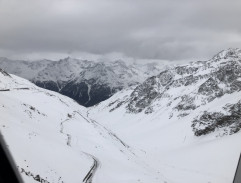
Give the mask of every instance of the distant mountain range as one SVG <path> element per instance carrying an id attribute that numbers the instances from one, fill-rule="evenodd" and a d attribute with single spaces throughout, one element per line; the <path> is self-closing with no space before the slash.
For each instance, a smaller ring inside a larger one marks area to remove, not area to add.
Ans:
<path id="1" fill-rule="evenodd" d="M 122 90 L 124 88 L 142 83 L 146 79 L 151 76 L 157 75 L 162 70 L 164 66 L 162 63 L 134 64 L 127 64 L 123 61 L 120 60 L 112 62 L 97 62 L 85 60 L 81 60 L 68 57 L 58 61 L 42 60 L 31 62 L 19 60 L 10 60 L 6 58 L 0 58 L 0 67 L 8 72 L 29 80 L 38 86 L 47 89 L 58 92 L 75 100 L 80 104 L 87 107 L 92 106 L 108 98 L 118 91 Z"/>

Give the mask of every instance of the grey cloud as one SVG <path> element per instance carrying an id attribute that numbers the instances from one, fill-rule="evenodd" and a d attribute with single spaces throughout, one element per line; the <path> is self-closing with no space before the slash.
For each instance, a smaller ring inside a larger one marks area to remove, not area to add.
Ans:
<path id="1" fill-rule="evenodd" d="M 63 54 L 75 52 L 87 52 L 91 54 L 98 54 L 102 55 L 114 52 L 118 52 L 130 57 L 149 59 L 165 59 L 170 60 L 202 58 L 208 58 L 222 49 L 230 47 L 241 47 L 241 25 L 239 22 L 241 2 L 237 0 L 181 0 L 114 0 L 20 0 L 0 0 L 0 48 L 2 56 L 9 55 L 8 53 L 19 55 L 38 53 L 58 53 Z"/>

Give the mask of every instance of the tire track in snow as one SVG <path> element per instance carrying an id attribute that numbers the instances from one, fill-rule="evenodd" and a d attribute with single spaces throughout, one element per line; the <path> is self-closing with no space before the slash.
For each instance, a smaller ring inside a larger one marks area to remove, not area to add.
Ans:
<path id="1" fill-rule="evenodd" d="M 60 133 L 61 133 L 67 136 L 67 146 L 70 146 L 71 148 L 71 135 L 66 133 L 64 133 L 64 123 L 70 120 L 68 119 L 65 120 L 60 123 Z"/>
<path id="2" fill-rule="evenodd" d="M 100 164 L 99 160 L 94 156 L 85 152 L 81 152 L 88 156 L 92 158 L 93 160 L 93 164 L 91 168 L 84 178 L 82 182 L 87 183 L 92 183 L 92 180 Z M 64 133 L 64 123 L 70 120 L 70 118 L 69 118 L 65 120 L 60 123 L 60 133 L 61 133 L 67 136 L 67 146 L 70 146 L 71 148 L 71 142 L 72 136 L 70 134 L 66 133 Z"/>
<path id="3" fill-rule="evenodd" d="M 135 155 L 131 150 L 129 145 L 128 145 L 124 142 L 114 133 L 109 129 L 102 125 L 96 121 L 90 118 L 89 118 L 89 114 L 88 110 L 85 118 L 80 112 L 76 111 L 73 112 L 77 113 L 84 119 L 89 123 L 91 123 L 96 127 L 98 127 L 103 130 L 107 132 L 108 132 L 108 133 L 110 136 L 111 137 L 122 144 L 125 148 L 126 148 L 134 155 Z M 87 119 L 88 117 L 89 119 Z"/>

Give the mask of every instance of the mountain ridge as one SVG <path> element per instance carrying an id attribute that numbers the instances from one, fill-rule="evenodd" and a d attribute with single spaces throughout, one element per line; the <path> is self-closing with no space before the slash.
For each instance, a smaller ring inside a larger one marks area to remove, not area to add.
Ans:
<path id="1" fill-rule="evenodd" d="M 199 61 L 188 64 L 171 67 L 147 79 L 143 83 L 125 88 L 98 104 L 88 108 L 79 105 L 71 99 L 60 94 L 40 88 L 26 80 L 0 70 L 0 108 L 2 116 L 0 123 L 0 129 L 6 139 L 10 149 L 13 153 L 20 171 L 26 181 L 32 183 L 37 179 L 55 183 L 62 182 L 77 182 L 83 180 L 94 173 L 92 182 L 153 182 L 202 183 L 206 182 L 219 183 L 225 183 L 232 182 L 240 153 L 240 127 L 241 111 L 240 68 L 241 63 L 240 50 L 234 49 L 228 49 L 207 61 Z M 102 68 L 101 63 L 97 67 Z M 51 148 L 57 148 L 56 152 Z M 70 167 L 71 171 L 65 171 Z M 26 149 L 31 153 L 26 153 Z"/>
<path id="2" fill-rule="evenodd" d="M 5 58 L 0 59 L 0 67 L 12 74 L 14 74 L 29 80 L 39 86 L 43 88 L 58 92 L 76 100 L 80 104 L 88 107 L 96 104 L 108 98 L 118 91 L 129 86 L 143 82 L 147 78 L 158 73 L 163 68 L 163 64 L 154 63 L 142 64 L 126 64 L 123 60 L 118 60 L 111 62 L 97 62 L 85 60 L 81 60 L 68 57 L 58 61 L 42 60 L 33 62 L 21 61 L 12 61 Z"/>
<path id="3" fill-rule="evenodd" d="M 112 101 L 108 106 L 109 111 L 111 112 L 118 109 L 119 107 L 124 106 L 126 113 L 142 113 L 149 114 L 158 112 L 160 107 L 165 108 L 169 111 L 169 119 L 174 118 L 181 118 L 188 115 L 197 109 L 213 101 L 221 98 L 227 95 L 230 95 L 241 91 L 241 49 L 230 49 L 232 48 L 222 51 L 209 60 L 200 62 L 191 62 L 193 63 L 183 65 L 170 67 L 169 69 L 163 71 L 156 76 L 152 76 L 136 87 L 128 95 L 123 98 L 119 98 L 115 101 Z M 210 113 L 203 111 L 201 115 L 193 120 L 193 132 L 198 136 L 213 132 L 218 128 L 224 128 L 220 135 L 237 133 L 240 130 L 241 124 L 239 119 L 241 118 L 239 101 L 236 103 L 229 106 L 221 105 L 227 110 L 223 113 Z M 216 115 L 215 120 L 207 115 Z M 231 109 L 236 110 L 236 112 L 230 113 Z M 226 119 L 230 122 L 220 122 Z M 224 127 L 230 127 L 229 132 Z M 211 118 L 214 122 L 210 122 Z M 229 110 L 229 115 L 226 114 Z"/>
<path id="4" fill-rule="evenodd" d="M 88 116 L 109 128 L 131 146 L 136 146 L 146 152 L 144 158 L 152 167 L 160 170 L 164 176 L 168 178 L 166 182 L 191 183 L 193 182 L 198 183 L 210 182 L 215 183 L 223 183 L 232 182 L 239 157 L 241 149 L 240 148 L 241 96 L 241 86 L 239 82 L 241 75 L 241 60 L 240 49 L 228 49 L 215 56 L 219 59 L 211 59 L 207 61 L 203 61 L 193 62 L 189 64 L 175 66 L 161 72 L 156 76 L 150 77 L 141 84 L 135 87 L 124 89 L 118 92 L 108 99 L 92 107 L 88 108 Z"/>

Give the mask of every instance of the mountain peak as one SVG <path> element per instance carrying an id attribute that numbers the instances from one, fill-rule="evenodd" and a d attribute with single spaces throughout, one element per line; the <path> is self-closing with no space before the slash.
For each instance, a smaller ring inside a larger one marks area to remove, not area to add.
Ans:
<path id="1" fill-rule="evenodd" d="M 217 60 L 231 58 L 236 58 L 241 57 L 241 49 L 237 48 L 229 48 L 224 50 L 223 50 L 217 54 L 213 57 L 213 60 Z"/>
<path id="2" fill-rule="evenodd" d="M 59 60 L 59 62 L 67 62 L 73 59 L 69 56 L 67 57 L 66 57 L 62 59 Z"/>

